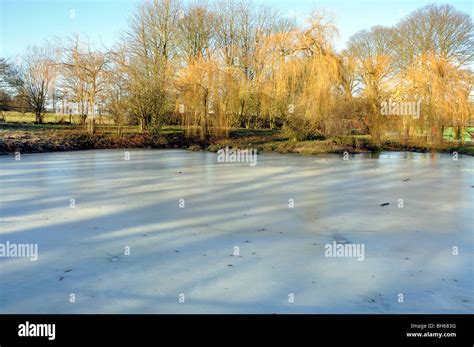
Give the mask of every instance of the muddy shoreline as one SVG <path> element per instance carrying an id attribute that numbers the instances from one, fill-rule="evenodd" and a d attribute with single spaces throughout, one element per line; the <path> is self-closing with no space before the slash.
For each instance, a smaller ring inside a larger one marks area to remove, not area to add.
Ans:
<path id="1" fill-rule="evenodd" d="M 213 152 L 225 147 L 240 148 L 253 148 L 261 152 L 272 152 L 282 154 L 292 153 L 297 154 L 341 154 L 345 152 L 353 154 L 382 151 L 405 151 L 425 153 L 430 152 L 451 153 L 455 151 L 461 154 L 474 155 L 473 146 L 450 146 L 446 144 L 442 146 L 420 147 L 401 144 L 388 141 L 380 148 L 375 148 L 369 141 L 352 138 L 343 140 L 335 139 L 297 142 L 270 136 L 257 135 L 245 137 L 231 137 L 227 139 L 214 139 L 204 140 L 197 137 L 188 137 L 181 133 L 162 134 L 155 136 L 148 134 L 127 134 L 120 136 L 108 133 L 91 135 L 85 132 L 71 131 L 60 131 L 16 132 L 2 131 L 0 135 L 0 155 L 11 155 L 16 152 L 27 153 L 61 152 L 98 149 L 170 149 L 207 150 Z"/>

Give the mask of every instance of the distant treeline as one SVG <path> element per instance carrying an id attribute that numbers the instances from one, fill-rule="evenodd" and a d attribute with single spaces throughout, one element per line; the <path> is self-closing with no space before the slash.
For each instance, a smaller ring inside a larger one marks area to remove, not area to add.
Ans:
<path id="1" fill-rule="evenodd" d="M 299 27 L 295 21 L 276 10 L 244 1 L 193 1 L 186 4 L 176 0 L 144 1 L 137 6 L 120 41 L 109 50 L 97 49 L 84 37 L 79 35 L 30 47 L 19 60 L 1 60 L 1 105 L 3 109 L 24 107 L 35 112 L 37 122 L 41 123 L 45 107 L 52 102 L 72 102 L 80 105 L 97 105 L 112 116 L 119 128 L 125 124 L 139 124 L 142 130 L 151 133 L 159 131 L 164 124 L 179 124 L 187 128 L 189 134 L 206 137 L 227 137 L 229 128 L 284 128 L 300 139 L 349 134 L 354 131 L 371 135 L 373 143 L 380 144 L 387 134 L 397 134 L 402 140 L 422 137 L 427 141 L 442 141 L 444 126 L 454 126 L 460 137 L 472 116 L 473 104 L 470 97 L 474 80 L 470 67 L 473 61 L 474 43 L 472 18 L 449 5 L 429 5 L 409 14 L 394 27 L 376 27 L 358 32 L 349 39 L 346 50 L 339 52 L 334 49 L 333 38 L 338 33 L 329 16 L 316 11 L 309 15 L 305 25 Z M 419 107 L 415 113 L 383 112 L 382 105 L 387 105 L 388 100 L 398 104 L 405 103 Z M 84 123 L 88 115 L 85 106 L 81 112 Z"/>

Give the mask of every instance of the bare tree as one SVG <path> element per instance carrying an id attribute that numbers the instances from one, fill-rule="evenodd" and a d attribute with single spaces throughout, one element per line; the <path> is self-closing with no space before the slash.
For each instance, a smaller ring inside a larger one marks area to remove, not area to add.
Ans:
<path id="1" fill-rule="evenodd" d="M 109 61 L 109 53 L 93 49 L 87 40 L 81 40 L 78 35 L 70 39 L 69 44 L 63 47 L 63 62 L 65 86 L 70 89 L 75 100 L 80 106 L 81 113 L 84 121 L 89 111 L 92 117 L 90 131 L 94 133 L 94 119 L 98 94 L 103 90 L 103 86 L 106 80 L 107 68 Z"/>
<path id="2" fill-rule="evenodd" d="M 200 1 L 199 4 L 196 0 L 188 6 L 179 21 L 179 29 L 177 35 L 179 52 L 184 60 L 185 63 L 191 63 L 197 59 L 203 58 L 209 60 L 211 54 L 214 50 L 212 46 L 214 42 L 215 24 L 216 14 L 211 11 L 205 1 L 204 2 Z"/>
<path id="3" fill-rule="evenodd" d="M 452 5 L 437 5 L 434 4 L 426 6 L 411 13 L 396 26 L 397 40 L 397 50 L 398 54 L 397 61 L 405 66 L 410 65 L 419 55 L 430 53 L 449 61 L 457 66 L 464 66 L 472 62 L 474 55 L 474 25 L 471 16 L 456 10 Z"/>
<path id="4" fill-rule="evenodd" d="M 120 137 L 122 135 L 123 127 L 128 117 L 130 107 L 129 102 L 129 94 L 127 88 L 127 73 L 123 70 L 126 68 L 125 59 L 125 52 L 123 48 L 118 48 L 116 51 L 111 53 L 111 65 L 108 72 L 104 90 L 104 102 L 117 127 L 117 132 Z"/>
<path id="5" fill-rule="evenodd" d="M 126 58 L 124 62 L 128 79 L 129 104 L 131 108 L 131 113 L 137 117 L 142 130 L 159 130 L 165 119 L 172 109 L 173 101 L 172 79 L 174 68 L 173 59 L 176 52 L 176 35 L 179 18 L 183 14 L 179 0 L 154 0 L 141 3 L 135 11 L 130 21 L 129 28 L 125 36 Z"/>
<path id="6" fill-rule="evenodd" d="M 2 112 L 12 107 L 13 100 L 15 95 L 17 95 L 17 91 L 21 84 L 21 80 L 19 74 L 18 68 L 11 62 L 5 58 L 0 58 L 0 108 Z M 3 113 L 2 118 L 3 120 Z"/>
<path id="7" fill-rule="evenodd" d="M 37 123 L 43 123 L 43 115 L 48 100 L 54 90 L 54 86 L 57 76 L 56 51 L 48 42 L 41 46 L 30 46 L 27 52 L 24 56 L 19 70 L 19 74 L 21 81 L 19 88 L 19 93 L 27 102 L 34 111 Z"/>

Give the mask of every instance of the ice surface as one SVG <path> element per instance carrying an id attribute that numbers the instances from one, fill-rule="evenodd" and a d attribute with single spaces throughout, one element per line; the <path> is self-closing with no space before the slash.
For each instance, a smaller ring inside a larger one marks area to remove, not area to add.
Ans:
<path id="1" fill-rule="evenodd" d="M 0 156 L 0 242 L 38 243 L 39 257 L 36 262 L 25 258 L 0 258 L 0 313 L 391 313 L 473 313 L 473 255 L 474 158 L 461 156 L 455 162 L 449 154 L 382 153 L 379 158 L 355 156 L 345 161 L 338 155 L 310 156 L 264 154 L 258 155 L 258 165 L 217 163 L 216 153 L 173 150 L 132 150 L 129 161 L 124 160 L 123 149 L 22 155 L 20 162 L 9 156 Z M 365 244 L 365 259 L 325 257 L 325 245 L 333 242 Z M 179 199 L 185 199 L 185 208 L 179 208 Z M 74 199 L 76 207 L 70 209 L 70 199 Z M 289 199 L 294 199 L 294 208 L 289 208 Z M 75 294 L 75 303 L 70 302 L 70 293 Z M 453 247 L 458 247 L 459 255 L 453 255 Z M 234 255 L 235 247 L 239 247 L 240 256 Z M 289 302 L 289 294 L 294 294 L 294 302 Z M 403 198 L 403 209 L 397 206 Z M 129 246 L 130 255 L 123 254 Z M 178 302 L 184 293 L 184 303 Z"/>

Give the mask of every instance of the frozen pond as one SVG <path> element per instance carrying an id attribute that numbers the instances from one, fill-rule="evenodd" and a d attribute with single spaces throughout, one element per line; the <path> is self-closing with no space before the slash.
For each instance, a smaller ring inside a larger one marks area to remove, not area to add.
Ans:
<path id="1" fill-rule="evenodd" d="M 309 156 L 261 154 L 255 167 L 242 163 L 218 163 L 216 153 L 173 150 L 131 150 L 129 160 L 124 160 L 123 149 L 23 155 L 18 162 L 11 156 L 0 156 L 0 244 L 5 245 L 38 244 L 38 260 L 22 257 L 0 257 L 0 313 L 298 313 L 429 313 L 474 312 L 473 255 L 474 158 L 462 156 L 456 161 L 449 155 L 402 153 L 383 153 L 377 158 L 355 156 L 346 161 L 339 155 Z M 363 245 L 363 257 L 328 257 L 325 245 Z"/>

